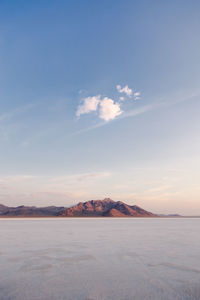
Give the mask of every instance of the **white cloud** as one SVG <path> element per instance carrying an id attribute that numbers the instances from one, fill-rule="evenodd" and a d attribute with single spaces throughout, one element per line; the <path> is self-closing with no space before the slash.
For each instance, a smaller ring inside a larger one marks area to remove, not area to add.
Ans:
<path id="1" fill-rule="evenodd" d="M 122 111 L 119 103 L 114 101 L 113 99 L 106 97 L 102 98 L 102 100 L 100 95 L 96 95 L 98 96 L 88 97 L 84 99 L 82 104 L 79 105 L 76 114 L 79 118 L 80 115 L 89 113 L 97 111 L 98 113 L 99 118 L 103 119 L 105 121 L 113 120 L 114 119 L 122 113 Z"/>
<path id="2" fill-rule="evenodd" d="M 116 103 L 111 99 L 107 97 L 105 97 L 100 103 L 100 110 L 99 117 L 105 121 L 113 120 L 114 119 L 122 113 L 122 111 L 119 103 Z"/>
<path id="3" fill-rule="evenodd" d="M 116 101 L 111 98 L 107 97 L 101 97 L 101 95 L 91 96 L 84 98 L 78 107 L 76 112 L 76 116 L 80 117 L 82 114 L 86 114 L 94 112 L 98 115 L 98 117 L 106 122 L 112 120 L 113 120 L 117 117 L 122 114 L 123 110 L 121 108 L 123 104 L 123 101 L 126 100 L 127 96 L 129 97 L 133 96 L 133 99 L 136 100 L 140 99 L 140 97 L 141 93 L 137 91 L 134 91 L 127 86 L 129 85 L 125 85 L 123 88 L 121 85 L 117 85 L 116 87 L 119 93 L 123 94 L 125 95 L 120 95 L 119 100 L 120 101 Z M 93 125 L 92 128 L 96 128 L 103 125 L 101 124 L 96 124 L 98 125 Z"/>
<path id="4" fill-rule="evenodd" d="M 100 100 L 100 95 L 96 95 L 98 96 L 88 97 L 84 99 L 82 104 L 78 106 L 77 113 L 76 111 L 76 116 L 80 116 L 81 114 L 85 114 L 96 111 L 98 108 L 98 107 Z"/>
<path id="5" fill-rule="evenodd" d="M 131 88 L 128 87 L 128 85 L 125 85 L 122 89 L 121 85 L 117 85 L 116 88 L 117 89 L 119 93 L 124 93 L 128 96 L 130 97 L 131 96 L 133 92 Z"/>

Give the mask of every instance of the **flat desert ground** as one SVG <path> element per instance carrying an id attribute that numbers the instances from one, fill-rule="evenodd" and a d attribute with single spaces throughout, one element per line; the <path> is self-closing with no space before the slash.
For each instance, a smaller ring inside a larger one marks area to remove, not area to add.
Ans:
<path id="1" fill-rule="evenodd" d="M 199 234 L 200 224 L 200 218 L 110 218 L 76 218 L 72 219 L 68 218 L 8 219 L 0 219 L 0 300 L 7 300 L 117 300 L 200 300 L 200 238 Z"/>

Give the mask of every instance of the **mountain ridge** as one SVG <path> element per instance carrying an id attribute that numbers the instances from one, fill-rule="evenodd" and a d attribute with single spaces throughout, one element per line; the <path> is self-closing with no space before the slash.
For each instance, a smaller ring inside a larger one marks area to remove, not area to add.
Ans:
<path id="1" fill-rule="evenodd" d="M 16 207 L 11 207 L 0 204 L 0 217 L 46 217 L 157 217 L 157 215 L 143 209 L 136 205 L 129 205 L 121 201 L 115 201 L 109 198 L 106 198 L 102 200 L 92 200 L 84 202 L 80 202 L 77 204 L 70 207 L 66 207 L 62 206 L 59 207 L 55 206 L 39 207 L 33 206 L 23 206 L 23 205 Z"/>

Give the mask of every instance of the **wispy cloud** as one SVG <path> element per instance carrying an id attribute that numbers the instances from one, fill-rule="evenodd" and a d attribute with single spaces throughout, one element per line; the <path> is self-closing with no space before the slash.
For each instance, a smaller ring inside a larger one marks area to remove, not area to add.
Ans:
<path id="1" fill-rule="evenodd" d="M 19 115 L 27 111 L 28 110 L 32 109 L 34 106 L 34 104 L 26 104 L 28 105 L 24 105 L 16 108 L 8 112 L 4 113 L 0 115 L 0 122 L 3 122 L 11 119 L 18 115 Z"/>
<path id="2" fill-rule="evenodd" d="M 13 136 L 19 128 L 20 127 L 18 122 L 16 121 L 17 117 L 25 113 L 31 109 L 36 105 L 34 104 L 26 104 L 28 105 L 24 105 L 11 110 L 7 112 L 2 113 L 0 116 L 0 140 L 7 141 L 9 140 L 10 136 Z"/>
<path id="3" fill-rule="evenodd" d="M 45 205 L 46 201 L 55 205 L 63 203 L 65 205 L 69 205 L 71 201 L 76 202 L 78 197 L 78 199 L 88 197 L 88 191 L 93 190 L 94 186 L 98 187 L 98 185 L 103 183 L 106 180 L 113 175 L 107 171 L 96 171 L 94 172 L 90 172 L 71 174 L 59 176 L 37 175 L 39 176 L 31 175 L 24 175 L 22 174 L 6 176 L 0 176 L 0 202 L 9 205 L 36 204 L 41 206 Z"/>
<path id="4" fill-rule="evenodd" d="M 70 136 L 74 136 L 79 135 L 83 133 L 89 132 L 90 131 L 104 126 L 108 124 L 107 122 L 100 122 L 102 123 L 98 123 L 86 128 L 82 129 L 79 130 L 74 132 L 71 134 L 70 135 Z"/>
<path id="5" fill-rule="evenodd" d="M 64 184 L 71 182 L 69 183 L 76 183 L 80 182 L 85 183 L 89 181 L 91 181 L 103 178 L 109 177 L 112 174 L 109 172 L 86 172 L 88 173 L 71 174 L 73 175 L 60 176 L 54 177 L 50 179 L 50 182 L 59 183 L 57 182 Z"/>
<path id="6" fill-rule="evenodd" d="M 119 93 L 123 93 L 130 97 L 131 97 L 133 93 L 132 89 L 128 87 L 128 85 L 123 86 L 125 87 L 121 87 L 121 85 L 117 85 L 116 88 Z"/>
<path id="7" fill-rule="evenodd" d="M 141 99 L 141 92 L 137 91 L 134 92 L 133 89 L 129 88 L 128 85 L 126 85 L 123 87 L 120 86 L 122 85 L 117 85 L 116 88 L 119 93 L 125 94 L 125 96 L 121 96 L 119 99 L 121 100 L 119 101 L 123 101 L 127 99 L 128 96 L 128 98 L 132 97 L 134 100 L 138 100 Z"/>
<path id="8" fill-rule="evenodd" d="M 155 106 L 151 105 L 147 105 L 140 108 L 131 110 L 131 111 L 125 113 L 120 115 L 119 118 L 118 118 L 111 120 L 111 122 L 115 122 L 115 121 L 130 117 L 133 117 L 147 112 L 156 108 L 156 104 Z M 105 122 L 98 123 L 89 127 L 79 130 L 71 134 L 71 136 L 73 136 L 80 135 L 80 134 L 88 132 L 101 127 L 108 125 L 110 122 L 109 123 L 105 121 Z"/>
<path id="9" fill-rule="evenodd" d="M 139 100 L 141 97 L 141 92 L 134 92 L 133 96 L 134 94 L 134 100 Z"/>
<path id="10" fill-rule="evenodd" d="M 121 114 L 116 118 L 109 121 L 113 122 L 118 121 L 123 119 L 125 118 L 134 117 L 148 112 L 154 110 L 158 109 L 162 107 L 169 107 L 184 102 L 189 101 L 196 98 L 197 100 L 200 95 L 200 92 L 193 92 L 193 93 L 183 96 L 184 95 L 174 96 L 170 96 L 170 97 L 151 104 L 142 106 L 142 107 L 126 111 L 122 114 Z M 102 122 L 96 124 L 72 133 L 72 136 L 78 135 L 107 125 L 111 122 Z M 138 96 L 139 98 L 139 95 L 135 95 Z"/>

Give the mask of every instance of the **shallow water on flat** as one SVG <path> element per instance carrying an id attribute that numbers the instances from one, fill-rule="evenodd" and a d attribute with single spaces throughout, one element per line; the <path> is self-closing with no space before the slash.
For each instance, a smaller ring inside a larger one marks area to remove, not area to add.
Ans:
<path id="1" fill-rule="evenodd" d="M 176 218 L 128 219 L 105 219 L 101 218 L 81 219 L 41 219 L 0 219 L 0 300 L 110 300 L 200 300 L 200 219 L 185 218 L 181 219 Z"/>

